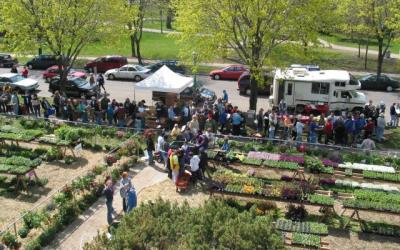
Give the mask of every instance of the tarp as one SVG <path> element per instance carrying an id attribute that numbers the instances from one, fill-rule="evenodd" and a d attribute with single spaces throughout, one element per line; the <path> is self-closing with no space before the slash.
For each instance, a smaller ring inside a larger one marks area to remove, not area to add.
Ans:
<path id="1" fill-rule="evenodd" d="M 193 78 L 183 76 L 174 72 L 165 65 L 153 74 L 145 79 L 137 83 L 135 86 L 136 89 L 147 89 L 153 91 L 163 92 L 176 93 L 181 93 L 184 89 L 193 85 Z"/>

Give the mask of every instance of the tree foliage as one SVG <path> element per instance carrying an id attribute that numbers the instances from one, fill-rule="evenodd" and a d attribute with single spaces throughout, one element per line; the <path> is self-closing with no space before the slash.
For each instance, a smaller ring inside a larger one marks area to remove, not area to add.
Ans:
<path id="1" fill-rule="evenodd" d="M 63 67 L 63 72 L 60 77 L 65 78 L 80 52 L 89 43 L 103 39 L 113 34 L 113 24 L 119 21 L 117 13 L 122 5 L 123 0 L 112 1 L 104 0 L 2 0 L 0 3 L 0 11 L 2 14 L 3 21 L 0 28 L 6 30 L 6 40 L 11 50 L 18 52 L 30 52 L 42 46 L 48 51 L 60 58 L 60 67 Z"/>
<path id="2" fill-rule="evenodd" d="M 210 60 L 219 57 L 232 57 L 238 61 L 249 66 L 252 75 L 251 86 L 250 109 L 256 109 L 257 99 L 257 81 L 262 85 L 263 77 L 263 69 L 266 64 L 270 63 L 269 59 L 272 51 L 279 46 L 290 43 L 295 47 L 300 40 L 300 48 L 304 48 L 303 45 L 307 45 L 316 40 L 315 32 L 319 30 L 325 16 L 320 13 L 325 13 L 324 6 L 325 1 L 319 0 L 280 0 L 276 1 L 268 0 L 211 0 L 207 1 L 199 0 L 175 0 L 177 30 L 184 32 L 179 35 L 182 52 L 181 56 L 188 61 L 193 51 L 197 52 L 201 61 Z"/>
<path id="3" fill-rule="evenodd" d="M 230 207 L 225 202 L 213 200 L 205 203 L 202 207 L 196 208 L 190 208 L 188 204 L 181 205 L 173 204 L 167 201 L 158 200 L 154 203 L 143 204 L 125 217 L 110 241 L 101 236 L 85 249 L 283 249 L 281 238 L 272 226 L 270 217 L 256 216 L 254 211 L 250 211 L 240 212 L 234 208 Z"/>

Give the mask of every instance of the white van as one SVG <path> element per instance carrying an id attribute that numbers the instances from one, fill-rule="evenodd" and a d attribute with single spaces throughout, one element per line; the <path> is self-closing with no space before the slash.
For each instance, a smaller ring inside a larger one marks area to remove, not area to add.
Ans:
<path id="1" fill-rule="evenodd" d="M 306 68 L 291 68 L 284 70 L 276 69 L 273 82 L 273 92 L 270 98 L 270 104 L 277 106 L 282 98 L 285 100 L 289 108 L 295 109 L 298 112 L 303 112 L 306 105 L 318 105 L 327 104 L 330 111 L 345 110 L 353 111 L 354 110 L 362 110 L 367 101 L 365 95 L 357 90 L 361 87 L 360 82 L 352 76 L 349 72 L 341 70 L 309 70 Z"/>

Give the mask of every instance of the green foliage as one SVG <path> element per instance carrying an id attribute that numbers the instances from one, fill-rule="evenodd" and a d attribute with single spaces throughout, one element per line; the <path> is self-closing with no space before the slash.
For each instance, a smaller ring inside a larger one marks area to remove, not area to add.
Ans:
<path id="1" fill-rule="evenodd" d="M 264 165 L 270 167 L 275 168 L 286 169 L 293 170 L 297 170 L 299 167 L 298 163 L 290 162 L 280 161 L 266 160 L 265 162 L 264 160 Z"/>
<path id="2" fill-rule="evenodd" d="M 369 171 L 363 171 L 363 177 L 365 178 L 381 180 L 388 181 L 396 182 L 400 182 L 400 174 L 396 173 L 397 174 L 389 173 L 384 173 Z"/>
<path id="3" fill-rule="evenodd" d="M 400 237 L 400 226 L 396 225 L 392 225 L 381 222 L 365 222 L 364 224 L 363 231 L 365 232 L 374 233 L 382 235 L 391 236 Z"/>
<path id="4" fill-rule="evenodd" d="M 106 242 L 99 240 L 104 248 L 111 249 L 188 249 L 284 249 L 279 236 L 273 228 L 269 217 L 257 217 L 254 213 L 246 211 L 241 213 L 237 210 L 220 201 L 213 200 L 207 202 L 202 206 L 198 208 L 190 208 L 187 203 L 181 206 L 165 201 L 159 200 L 154 203 L 143 204 L 134 210 L 124 218 L 119 226 L 116 230 L 114 236 L 110 241 Z"/>
<path id="5" fill-rule="evenodd" d="M 377 191 L 363 190 L 356 190 L 354 193 L 356 199 L 347 199 L 343 201 L 343 205 L 346 207 L 358 208 L 363 209 L 368 209 L 380 211 L 385 211 L 389 212 L 400 213 L 400 195 L 396 194 L 381 192 Z"/>
<path id="6" fill-rule="evenodd" d="M 263 162 L 261 159 L 257 159 L 247 158 L 247 157 L 241 161 L 243 162 L 241 163 L 245 164 L 259 166 L 261 166 Z"/>
<path id="7" fill-rule="evenodd" d="M 33 239 L 35 240 L 30 240 L 24 247 L 25 250 L 41 250 L 42 248 L 40 244 L 39 239 Z"/>
<path id="8" fill-rule="evenodd" d="M 321 240 L 320 236 L 310 234 L 306 234 L 294 232 L 293 235 L 292 243 L 302 245 L 306 247 L 314 247 L 319 248 L 320 246 Z"/>
<path id="9" fill-rule="evenodd" d="M 49 149 L 44 157 L 45 160 L 49 162 L 56 160 L 61 160 L 63 158 L 63 154 L 60 148 L 55 146 L 54 146 Z"/>
<path id="10" fill-rule="evenodd" d="M 17 247 L 19 243 L 16 236 L 8 231 L 4 233 L 1 239 L 1 240 L 5 245 L 11 249 L 13 249 Z"/>
<path id="11" fill-rule="evenodd" d="M 35 212 L 29 211 L 23 218 L 24 224 L 26 228 L 31 229 L 40 227 L 42 222 L 44 218 L 43 214 L 42 214 L 39 212 Z"/>
<path id="12" fill-rule="evenodd" d="M 19 231 L 18 229 L 18 235 L 22 238 L 26 238 L 29 233 L 30 229 L 26 227 L 22 227 Z"/>
<path id="13" fill-rule="evenodd" d="M 77 159 L 77 158 L 73 156 L 69 155 L 65 157 L 64 160 L 65 164 L 70 165 L 78 160 Z"/>
<path id="14" fill-rule="evenodd" d="M 305 233 L 312 234 L 323 235 L 327 235 L 328 233 L 328 227 L 324 224 L 312 222 L 294 222 L 290 220 L 279 219 L 276 223 L 276 228 L 279 230 L 293 232 Z"/>
<path id="15" fill-rule="evenodd" d="M 311 202 L 309 203 L 321 205 L 332 206 L 334 203 L 334 199 L 328 196 L 315 194 L 309 194 L 308 196 L 308 200 Z"/>

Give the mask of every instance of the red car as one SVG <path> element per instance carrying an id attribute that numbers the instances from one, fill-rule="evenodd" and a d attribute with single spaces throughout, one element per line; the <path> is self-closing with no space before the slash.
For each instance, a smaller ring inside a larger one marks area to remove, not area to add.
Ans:
<path id="1" fill-rule="evenodd" d="M 50 81 L 52 78 L 60 75 L 59 67 L 56 65 L 49 67 L 43 74 L 43 78 L 44 78 L 46 82 L 50 82 Z M 71 69 L 68 75 L 68 76 L 76 78 L 80 78 L 85 79 L 87 78 L 87 76 L 85 72 L 79 71 L 72 69 Z"/>
<path id="2" fill-rule="evenodd" d="M 248 71 L 248 69 L 242 65 L 230 65 L 220 70 L 214 70 L 209 73 L 210 77 L 216 80 L 225 79 L 234 80 L 238 80 L 242 73 Z"/>
<path id="3" fill-rule="evenodd" d="M 95 72 L 95 68 L 96 69 L 98 73 L 103 73 L 111 69 L 114 69 L 119 68 L 129 63 L 126 57 L 120 56 L 106 56 L 104 57 L 100 57 L 94 60 L 87 63 L 84 68 L 87 71 L 92 73 Z"/>

